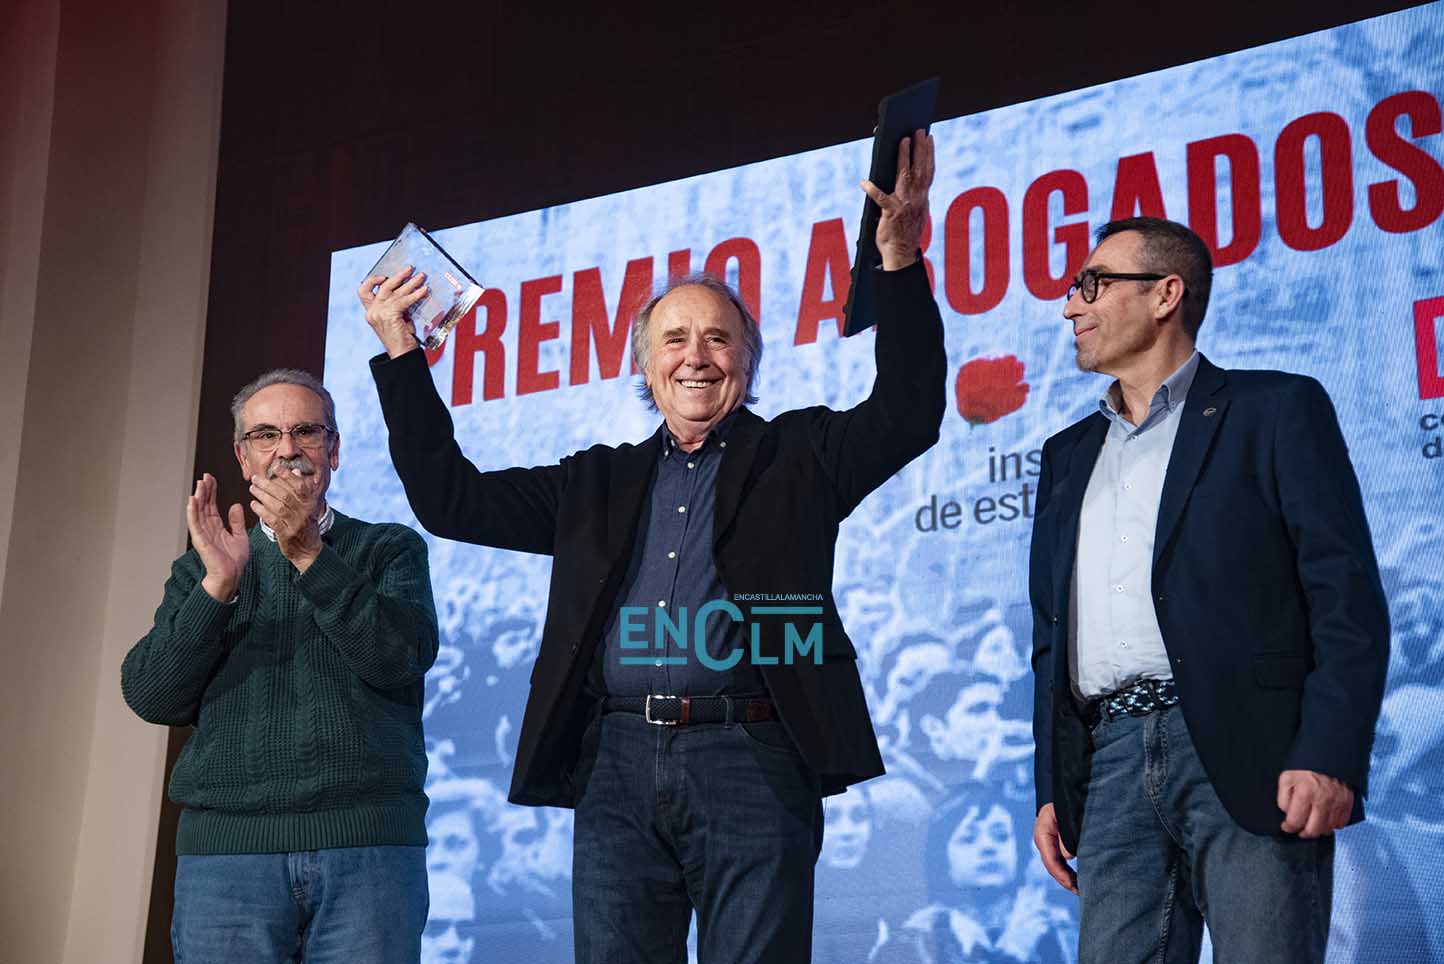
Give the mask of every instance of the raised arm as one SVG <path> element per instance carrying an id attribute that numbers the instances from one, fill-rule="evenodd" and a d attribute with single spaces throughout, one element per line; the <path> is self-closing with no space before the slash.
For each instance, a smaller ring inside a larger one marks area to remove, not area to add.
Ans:
<path id="1" fill-rule="evenodd" d="M 877 238 L 883 264 L 873 277 L 879 313 L 875 346 L 876 376 L 869 398 L 846 412 L 812 409 L 817 455 L 833 479 L 844 514 L 850 512 L 864 497 L 936 442 L 945 410 L 946 357 L 941 319 L 918 248 L 928 211 L 927 197 L 933 174 L 933 140 L 922 130 L 900 144 L 897 186 L 891 195 L 864 180 L 863 189 L 882 209 Z"/>
<path id="2" fill-rule="evenodd" d="M 482 472 L 466 458 L 455 441 L 453 420 L 434 388 L 424 354 L 403 311 L 426 293 L 422 275 L 411 277 L 409 268 L 393 278 L 374 276 L 363 281 L 357 292 L 368 322 L 386 351 L 370 361 L 388 431 L 392 460 L 417 518 L 428 531 L 444 538 L 548 555 L 554 547 L 557 514 L 566 471 L 560 466 Z"/>
<path id="3" fill-rule="evenodd" d="M 216 481 L 208 472 L 199 480 L 185 508 L 193 550 L 175 562 L 151 631 L 134 645 L 123 661 L 121 679 L 123 697 L 136 714 L 149 722 L 170 725 L 194 724 L 201 696 L 223 657 L 222 634 L 231 614 L 231 603 L 251 552 L 240 504 L 233 505 L 228 512 L 229 525 L 220 518 L 216 501 Z"/>

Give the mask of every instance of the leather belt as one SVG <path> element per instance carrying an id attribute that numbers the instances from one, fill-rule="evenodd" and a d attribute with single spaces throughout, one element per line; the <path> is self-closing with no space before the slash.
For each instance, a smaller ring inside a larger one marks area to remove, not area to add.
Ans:
<path id="1" fill-rule="evenodd" d="M 643 716 L 646 722 L 658 725 L 684 725 L 702 723 L 762 722 L 777 719 L 773 702 L 767 698 L 717 696 L 711 697 L 689 697 L 648 695 L 629 697 L 607 697 L 603 704 L 603 713 L 624 712 Z"/>
<path id="2" fill-rule="evenodd" d="M 1084 710 L 1084 721 L 1090 728 L 1102 721 L 1110 721 L 1122 716 L 1143 716 L 1158 710 L 1176 705 L 1180 702 L 1173 679 L 1161 680 L 1144 679 L 1113 693 L 1089 701 Z"/>

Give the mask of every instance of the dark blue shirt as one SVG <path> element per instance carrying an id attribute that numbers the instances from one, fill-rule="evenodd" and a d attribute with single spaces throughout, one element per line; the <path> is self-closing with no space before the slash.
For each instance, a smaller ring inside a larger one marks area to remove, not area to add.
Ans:
<path id="1" fill-rule="evenodd" d="M 745 624 L 719 612 L 708 616 L 699 639 L 695 620 L 700 607 L 712 600 L 731 600 L 715 564 L 712 545 L 717 481 L 734 412 L 719 423 L 696 451 L 683 452 L 665 427 L 657 466 L 640 517 L 629 568 L 618 595 L 615 611 L 608 616 L 597 658 L 601 664 L 600 682 L 608 696 L 664 695 L 691 696 L 762 694 L 766 690 L 759 671 L 750 662 Z M 698 658 L 696 646 L 704 645 L 714 664 L 729 661 L 734 648 L 743 654 L 729 669 L 714 669 Z"/>

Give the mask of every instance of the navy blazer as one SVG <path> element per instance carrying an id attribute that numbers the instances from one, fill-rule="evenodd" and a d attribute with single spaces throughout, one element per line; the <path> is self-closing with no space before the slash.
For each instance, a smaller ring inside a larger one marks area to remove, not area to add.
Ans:
<path id="1" fill-rule="evenodd" d="M 1389 642 L 1388 614 L 1360 491 L 1331 401 L 1313 378 L 1272 371 L 1225 371 L 1202 359 L 1186 401 L 1163 485 L 1155 537 L 1152 588 L 1155 609 L 1190 735 L 1220 801 L 1241 827 L 1258 834 L 1281 834 L 1276 779 L 1286 769 L 1313 770 L 1342 779 L 1357 791 L 1351 822 L 1361 819 L 1372 743 L 1385 683 Z M 1083 496 L 1109 427 L 1107 417 L 1095 412 L 1049 439 L 1044 446 L 1030 560 L 1030 595 L 1034 620 L 1036 787 L 1038 807 L 1054 802 L 1063 843 L 1076 853 L 1089 773 L 1091 740 L 1072 692 L 1068 662 L 1068 609 Z"/>
<path id="2" fill-rule="evenodd" d="M 730 429 L 718 479 L 712 542 L 719 573 L 732 595 L 809 593 L 820 599 L 823 663 L 786 662 L 783 622 L 758 623 L 758 651 L 780 663 L 759 667 L 782 721 L 826 794 L 884 772 L 856 664 L 856 652 L 842 625 L 832 593 L 834 549 L 840 523 L 868 494 L 937 441 L 945 407 L 946 359 L 941 321 L 921 262 L 904 270 L 877 273 L 876 379 L 870 397 L 846 412 L 819 407 L 790 411 L 766 421 L 743 407 Z M 440 537 L 554 556 L 545 626 L 521 728 L 509 799 L 520 804 L 572 807 L 576 791 L 573 776 L 584 731 L 598 709 L 583 685 L 628 568 L 650 480 L 658 460 L 662 428 L 638 445 L 597 445 L 544 467 L 481 471 L 465 458 L 454 440 L 452 422 L 432 383 L 423 354 L 416 350 L 388 362 L 383 354 L 372 361 L 394 463 L 419 522 Z"/>

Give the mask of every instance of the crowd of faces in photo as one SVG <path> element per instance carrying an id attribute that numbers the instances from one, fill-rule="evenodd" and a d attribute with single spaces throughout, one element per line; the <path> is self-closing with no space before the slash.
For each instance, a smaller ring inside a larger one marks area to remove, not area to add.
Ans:
<path id="1" fill-rule="evenodd" d="M 862 570 L 865 578 L 839 586 L 834 596 L 859 652 L 859 664 L 888 774 L 824 800 L 825 834 L 818 864 L 814 948 L 818 962 L 864 961 L 868 964 L 935 964 L 976 961 L 1072 962 L 1076 956 L 1076 901 L 1047 878 L 1030 844 L 1033 817 L 1029 611 L 1026 604 L 959 592 L 949 599 L 950 618 L 922 623 L 911 615 L 894 578 Z M 507 573 L 497 573 L 498 587 L 484 574 L 457 574 L 437 590 L 443 649 L 427 680 L 430 917 L 423 939 L 423 962 L 489 960 L 482 948 L 511 947 L 537 961 L 570 960 L 571 812 L 513 806 L 504 800 L 515 740 L 543 615 Z M 1394 661 L 1376 743 L 1370 821 L 1342 834 L 1331 963 L 1354 964 L 1383 960 L 1377 920 L 1416 934 L 1421 947 L 1444 937 L 1417 897 L 1413 879 L 1425 872 L 1408 841 L 1421 835 L 1444 846 L 1444 827 L 1433 813 L 1444 763 L 1444 584 L 1386 568 L 1394 626 Z M 1390 914 L 1371 914 L 1349 879 L 1389 879 Z"/>

